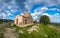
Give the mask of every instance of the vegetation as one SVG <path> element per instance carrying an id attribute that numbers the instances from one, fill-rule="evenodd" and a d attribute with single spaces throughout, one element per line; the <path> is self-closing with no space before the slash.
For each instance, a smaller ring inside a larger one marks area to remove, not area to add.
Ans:
<path id="1" fill-rule="evenodd" d="M 12 20 L 4 19 L 0 19 L 0 24 L 4 23 L 2 22 L 9 23 L 10 21 L 10 23 L 14 21 Z"/>
<path id="2" fill-rule="evenodd" d="M 12 24 L 9 24 L 9 28 L 10 27 L 12 27 L 13 30 L 15 27 L 15 31 L 12 33 L 17 33 L 18 34 L 18 38 L 60 38 L 60 30 L 57 30 L 60 29 L 60 26 L 55 26 L 51 24 L 52 25 L 49 24 L 45 25 L 43 24 L 35 23 L 31 25 L 26 27 L 19 27 L 14 24 L 13 26 L 10 26 Z M 0 38 L 4 38 L 3 33 L 4 31 L 5 33 L 4 29 L 8 27 L 5 26 L 4 27 L 0 27 Z M 31 31 L 31 33 L 28 32 L 30 31 L 26 31 L 29 30 L 35 28 L 36 27 L 37 27 L 35 30 Z M 33 27 L 34 28 L 32 28 L 32 27 Z M 56 29 L 56 28 L 57 28 L 58 29 Z M 37 32 L 36 30 L 37 29 Z M 34 27 L 34 26 L 35 26 L 35 27 Z"/>
<path id="3" fill-rule="evenodd" d="M 0 20 L 0 25 L 2 22 L 2 20 Z"/>
<path id="4" fill-rule="evenodd" d="M 0 33 L 0 38 L 4 38 L 3 33 Z"/>
<path id="5" fill-rule="evenodd" d="M 0 27 L 0 38 L 4 38 L 3 34 L 4 30 L 4 28 L 2 27 Z"/>
<path id="6" fill-rule="evenodd" d="M 47 22 L 45 23 L 45 21 L 43 23 L 41 22 L 41 24 L 40 23 L 36 23 L 36 22 L 33 24 L 25 27 L 19 27 L 17 25 L 14 24 L 13 26 L 11 26 L 11 23 L 8 24 L 8 25 L 5 26 L 2 26 L 0 27 L 0 38 L 4 38 L 3 34 L 4 34 L 5 31 L 5 28 L 9 27 L 8 28 L 14 29 L 12 30 L 13 31 L 13 33 L 17 33 L 18 36 L 18 38 L 60 38 L 60 24 L 48 24 Z M 43 17 L 46 18 L 46 17 Z M 14 31 L 13 30 L 14 30 Z"/>
<path id="7" fill-rule="evenodd" d="M 51 25 L 38 24 L 33 24 L 33 25 L 28 27 L 24 27 L 22 28 L 17 26 L 13 28 L 16 28 L 16 30 L 19 36 L 19 38 L 59 38 L 60 36 L 60 32 Z M 36 32 L 34 29 L 30 34 L 27 30 L 33 28 L 31 27 L 36 26 L 38 27 Z M 49 27 L 52 26 L 54 28 Z M 22 33 L 20 32 L 18 31 L 22 31 Z"/>
<path id="8" fill-rule="evenodd" d="M 40 17 L 40 21 L 38 22 L 45 24 L 49 24 L 50 22 L 50 20 L 48 16 L 47 15 L 43 15 Z"/>

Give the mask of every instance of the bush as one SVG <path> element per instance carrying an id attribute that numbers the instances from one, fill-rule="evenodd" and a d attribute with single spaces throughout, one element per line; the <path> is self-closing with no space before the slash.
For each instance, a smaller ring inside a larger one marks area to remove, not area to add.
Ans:
<path id="1" fill-rule="evenodd" d="M 16 24 L 14 24 L 13 27 L 16 27 Z"/>

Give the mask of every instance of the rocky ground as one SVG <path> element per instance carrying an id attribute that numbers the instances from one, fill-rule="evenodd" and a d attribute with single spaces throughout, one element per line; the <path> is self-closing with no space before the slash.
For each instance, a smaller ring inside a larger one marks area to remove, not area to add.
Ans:
<path id="1" fill-rule="evenodd" d="M 17 38 L 17 34 L 12 31 L 14 30 L 10 28 L 6 28 L 6 31 L 4 33 L 4 38 Z"/>

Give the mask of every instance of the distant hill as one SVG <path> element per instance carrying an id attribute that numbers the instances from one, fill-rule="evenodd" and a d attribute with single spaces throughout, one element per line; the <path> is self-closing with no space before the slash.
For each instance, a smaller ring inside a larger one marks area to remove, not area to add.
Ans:
<path id="1" fill-rule="evenodd" d="M 14 20 L 4 19 L 0 19 L 0 22 L 14 22 Z"/>

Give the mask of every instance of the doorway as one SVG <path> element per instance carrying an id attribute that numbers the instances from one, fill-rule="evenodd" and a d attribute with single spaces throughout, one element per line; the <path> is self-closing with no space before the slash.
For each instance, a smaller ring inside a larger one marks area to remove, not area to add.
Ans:
<path id="1" fill-rule="evenodd" d="M 16 19 L 16 24 L 18 24 L 18 19 Z"/>

